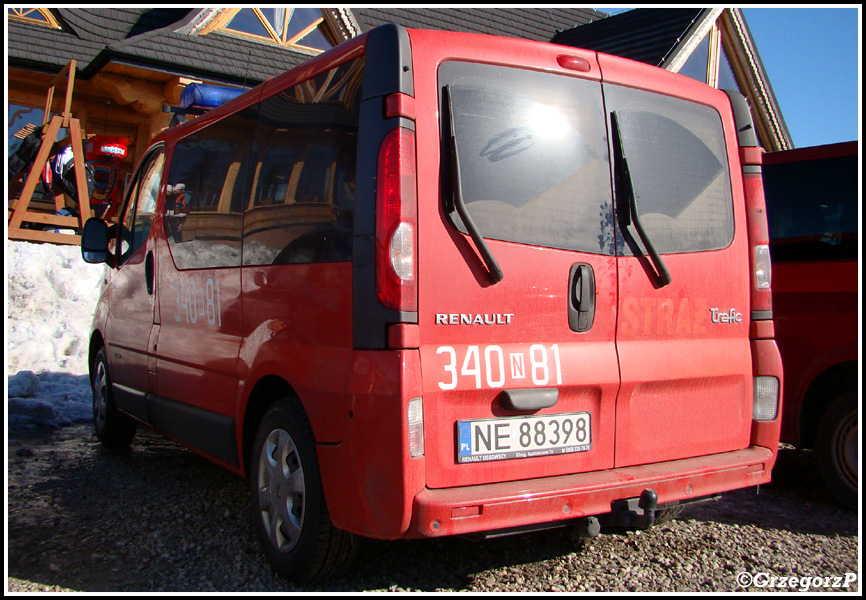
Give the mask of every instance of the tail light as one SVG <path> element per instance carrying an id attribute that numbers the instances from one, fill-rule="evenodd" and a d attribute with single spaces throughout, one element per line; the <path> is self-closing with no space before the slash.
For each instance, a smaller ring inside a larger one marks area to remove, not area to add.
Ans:
<path id="1" fill-rule="evenodd" d="M 775 423 L 778 428 L 781 394 L 781 366 L 779 354 L 773 341 L 774 331 L 772 316 L 771 265 L 769 241 L 769 231 L 761 170 L 762 157 L 760 147 L 742 147 L 740 151 L 743 171 L 750 251 L 752 287 L 751 292 L 751 334 L 754 365 L 753 390 L 753 421 Z M 753 440 L 761 446 L 760 439 L 769 438 L 763 444 L 776 445 L 778 441 L 778 429 L 771 428 L 763 433 L 759 430 L 753 433 Z"/>
<path id="2" fill-rule="evenodd" d="M 741 148 L 748 226 L 752 282 L 751 299 L 752 320 L 772 319 L 771 265 L 769 243 L 769 234 L 762 176 L 760 171 L 761 157 L 760 148 Z"/>
<path id="3" fill-rule="evenodd" d="M 381 303 L 388 308 L 404 312 L 417 312 L 417 221 L 416 216 L 417 206 L 415 136 L 413 131 L 403 128 L 396 128 L 387 134 L 381 145 L 378 158 L 376 236 L 376 273 L 378 296 Z"/>

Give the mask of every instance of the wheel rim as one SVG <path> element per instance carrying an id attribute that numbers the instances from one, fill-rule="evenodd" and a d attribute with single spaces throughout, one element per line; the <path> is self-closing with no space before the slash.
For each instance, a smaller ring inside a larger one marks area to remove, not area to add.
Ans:
<path id="1" fill-rule="evenodd" d="M 289 434 L 281 429 L 276 429 L 268 435 L 263 446 L 258 465 L 258 501 L 262 522 L 270 542 L 274 548 L 282 552 L 291 551 L 298 542 L 303 525 L 305 492 L 303 469 L 296 445 Z"/>
<path id="2" fill-rule="evenodd" d="M 107 371 L 104 362 L 100 361 L 96 363 L 96 368 L 93 379 L 93 407 L 95 424 L 98 430 L 102 430 L 105 423 L 107 408 Z"/>
<path id="3" fill-rule="evenodd" d="M 835 439 L 834 450 L 834 458 L 840 474 L 849 486 L 856 489 L 858 476 L 858 427 L 856 413 L 851 413 L 840 422 Z"/>

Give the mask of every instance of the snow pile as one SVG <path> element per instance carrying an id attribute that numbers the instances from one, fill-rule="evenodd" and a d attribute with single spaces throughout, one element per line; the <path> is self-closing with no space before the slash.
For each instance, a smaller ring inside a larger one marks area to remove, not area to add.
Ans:
<path id="1" fill-rule="evenodd" d="M 88 378 L 87 343 L 93 312 L 97 303 L 104 266 L 83 263 L 78 246 L 62 246 L 21 242 L 6 242 L 7 297 L 6 354 L 8 382 L 7 400 L 9 426 L 32 425 L 58 426 L 69 423 L 88 421 L 91 417 L 91 396 Z"/>

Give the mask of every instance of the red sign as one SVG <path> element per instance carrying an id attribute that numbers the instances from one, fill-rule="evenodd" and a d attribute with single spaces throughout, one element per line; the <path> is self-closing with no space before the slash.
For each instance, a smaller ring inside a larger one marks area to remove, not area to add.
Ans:
<path id="1" fill-rule="evenodd" d="M 116 136 L 109 136 L 94 136 L 88 139 L 86 145 L 85 150 L 87 160 L 121 160 L 127 156 L 129 141 L 128 139 Z"/>

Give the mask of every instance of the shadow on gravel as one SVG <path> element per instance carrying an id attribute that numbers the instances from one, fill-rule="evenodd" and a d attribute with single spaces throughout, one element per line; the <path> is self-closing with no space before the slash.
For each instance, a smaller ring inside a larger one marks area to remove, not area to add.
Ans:
<path id="1" fill-rule="evenodd" d="M 45 588 L 57 587 L 79 591 L 301 591 L 270 572 L 255 538 L 249 513 L 248 482 L 149 430 L 139 431 L 131 449 L 124 452 L 104 450 L 91 435 L 89 425 L 11 435 L 8 448 L 9 492 L 8 521 L 8 576 L 36 583 Z M 576 551 L 576 545 L 563 529 L 480 542 L 456 538 L 386 542 L 366 539 L 357 562 L 348 574 L 311 589 L 325 591 L 361 591 L 397 588 L 426 591 L 465 589 L 475 583 L 476 574 L 492 569 L 538 563 Z"/>
<path id="2" fill-rule="evenodd" d="M 167 589 L 198 589 L 197 583 L 187 582 L 171 569 L 171 556 L 189 551 L 195 541 L 201 543 L 202 531 L 184 529 L 192 524 L 206 530 L 208 521 L 227 521 L 230 516 L 245 524 L 249 513 L 237 514 L 239 504 L 247 499 L 245 481 L 176 444 L 148 431 L 139 432 L 130 451 L 105 450 L 91 435 L 89 426 L 77 426 L 48 431 L 10 434 L 7 459 L 9 494 L 7 525 L 9 577 L 80 591 L 125 591 Z M 208 538 L 218 540 L 224 529 L 212 526 Z"/>
<path id="3" fill-rule="evenodd" d="M 513 584 L 520 586 L 527 577 L 527 566 L 561 557 L 580 550 L 563 528 L 503 538 L 477 541 L 459 538 L 451 538 L 420 540 L 402 540 L 387 542 L 369 540 L 364 543 L 362 554 L 350 576 L 346 576 L 333 580 L 320 589 L 324 591 L 347 591 L 365 589 L 385 590 L 392 589 L 432 592 L 490 588 L 494 583 L 498 585 Z M 500 576 L 495 581 L 485 582 L 486 572 L 505 568 L 506 578 Z M 524 567 L 518 570 L 509 567 Z"/>
<path id="4" fill-rule="evenodd" d="M 773 473 L 773 482 L 758 489 L 751 488 L 725 493 L 719 501 L 699 504 L 686 507 L 680 518 L 770 528 L 798 533 L 850 537 L 858 536 L 858 512 L 848 510 L 837 503 L 826 488 L 818 470 L 817 460 L 814 452 L 808 450 L 780 449 Z"/>
<path id="5" fill-rule="evenodd" d="M 41 587 L 57 587 L 79 591 L 259 591 L 302 591 L 272 574 L 254 536 L 250 515 L 247 481 L 148 430 L 140 431 L 131 450 L 117 453 L 103 449 L 91 435 L 89 425 L 26 434 L 10 433 L 7 452 L 9 499 L 7 510 L 8 576 L 36 583 Z M 371 540 L 364 544 L 358 562 L 348 574 L 312 589 L 331 592 L 392 590 L 463 591 L 492 589 L 493 584 L 521 587 L 525 579 L 545 576 L 559 568 L 557 558 L 584 553 L 564 529 L 476 542 L 456 538 L 386 542 Z M 857 536 L 857 515 L 838 508 L 823 489 L 810 453 L 783 451 L 772 484 L 762 488 L 759 496 L 752 489 L 728 493 L 720 501 L 688 506 L 680 518 L 834 536 Z M 639 538 L 614 535 L 595 544 L 597 548 L 648 544 L 658 536 L 672 535 L 662 527 Z"/>

